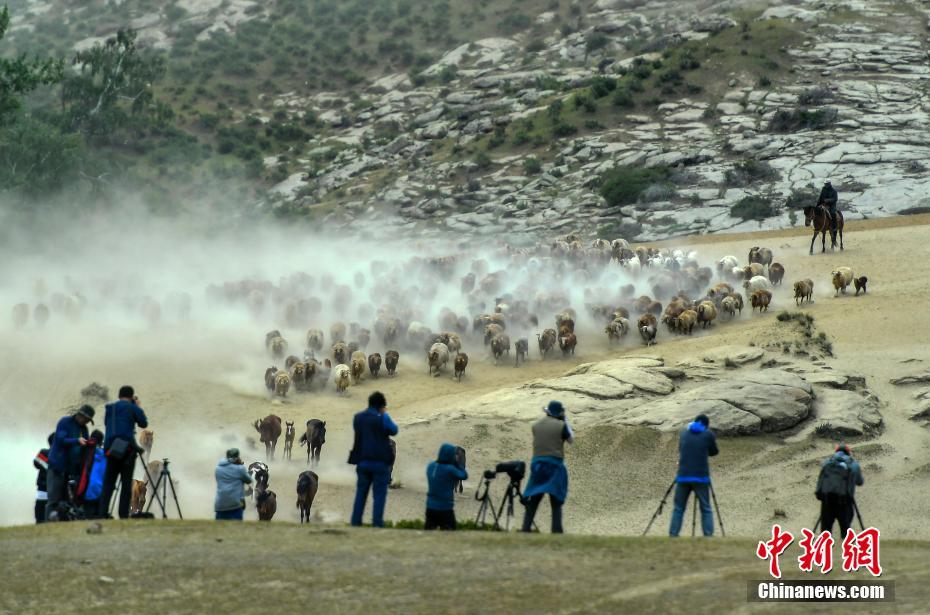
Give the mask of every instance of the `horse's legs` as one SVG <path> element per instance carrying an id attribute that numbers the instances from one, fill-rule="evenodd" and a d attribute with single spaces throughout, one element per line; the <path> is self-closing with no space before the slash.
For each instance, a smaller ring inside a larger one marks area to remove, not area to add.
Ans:
<path id="1" fill-rule="evenodd" d="M 825 245 L 826 229 L 825 229 L 821 232 L 822 240 L 822 253 L 825 253 Z"/>
<path id="2" fill-rule="evenodd" d="M 842 252 L 844 250 L 843 239 L 843 229 L 841 225 L 838 230 L 839 234 L 840 242 L 840 248 Z"/>
<path id="3" fill-rule="evenodd" d="M 809 253 L 811 256 L 813 253 L 813 249 L 816 238 L 818 231 L 815 229 L 814 233 L 812 237 Z"/>

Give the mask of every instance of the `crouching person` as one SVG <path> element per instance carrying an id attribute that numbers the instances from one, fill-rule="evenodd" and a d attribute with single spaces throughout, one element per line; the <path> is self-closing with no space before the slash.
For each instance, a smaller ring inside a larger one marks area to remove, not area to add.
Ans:
<path id="1" fill-rule="evenodd" d="M 455 530 L 457 525 L 454 510 L 454 490 L 458 482 L 467 480 L 468 475 L 464 467 L 459 466 L 457 458 L 457 447 L 448 443 L 443 443 L 440 448 L 436 461 L 431 462 L 427 467 L 428 491 L 426 505 L 425 530 Z"/>
<path id="2" fill-rule="evenodd" d="M 564 443 L 573 443 L 573 434 L 565 417 L 565 409 L 559 401 L 551 401 L 545 410 L 546 416 L 532 425 L 534 454 L 531 464 L 531 473 L 524 495 L 524 500 L 526 507 L 522 531 L 531 532 L 536 513 L 544 495 L 548 494 L 552 511 L 552 533 L 563 533 L 562 518 L 562 507 L 567 497 L 568 483 L 568 475 L 564 463 Z"/>
<path id="3" fill-rule="evenodd" d="M 242 521 L 245 507 L 245 494 L 244 485 L 252 483 L 252 479 L 244 465 L 237 448 L 231 448 L 226 453 L 226 458 L 219 462 L 215 471 L 215 476 L 217 487 L 215 499 L 215 520 L 233 520 Z"/>

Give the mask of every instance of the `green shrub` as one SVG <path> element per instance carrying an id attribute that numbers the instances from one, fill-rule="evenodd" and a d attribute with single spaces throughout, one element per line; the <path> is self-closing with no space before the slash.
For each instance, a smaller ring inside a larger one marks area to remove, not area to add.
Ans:
<path id="1" fill-rule="evenodd" d="M 490 157 L 485 151 L 478 151 L 473 158 L 473 162 L 476 164 L 478 168 L 483 170 L 489 168 L 493 162 Z"/>
<path id="2" fill-rule="evenodd" d="M 531 18 L 525 14 L 517 12 L 509 12 L 499 23 L 499 28 L 504 32 L 510 34 L 529 28 L 532 23 Z"/>
<path id="3" fill-rule="evenodd" d="M 610 40 L 606 35 L 600 32 L 594 32 L 588 36 L 585 42 L 585 48 L 586 54 L 599 50 L 605 47 L 609 44 Z"/>
<path id="4" fill-rule="evenodd" d="M 573 104 L 576 109 L 582 109 L 588 113 L 596 113 L 597 107 L 595 100 L 589 95 L 585 93 L 578 93 L 573 96 Z"/>
<path id="5" fill-rule="evenodd" d="M 628 109 L 634 107 L 634 99 L 629 89 L 625 87 L 620 87 L 615 89 L 611 98 L 611 102 L 615 106 Z"/>
<path id="6" fill-rule="evenodd" d="M 833 94 L 828 88 L 821 86 L 816 86 L 818 87 L 811 88 L 798 95 L 798 104 L 804 106 L 815 106 L 823 104 L 833 99 Z"/>
<path id="7" fill-rule="evenodd" d="M 725 175 L 725 183 L 730 186 L 745 186 L 757 181 L 776 180 L 779 176 L 778 172 L 767 162 L 753 159 L 748 159 L 736 164 L 733 168 L 726 170 Z"/>
<path id="8" fill-rule="evenodd" d="M 523 166 L 524 172 L 528 175 L 534 175 L 540 173 L 542 169 L 542 165 L 540 161 L 535 157 L 531 156 L 523 160 Z"/>
<path id="9" fill-rule="evenodd" d="M 744 220 L 756 220 L 760 221 L 777 215 L 777 209 L 769 198 L 760 196 L 746 196 L 733 205 L 730 212 L 731 216 Z"/>
<path id="10" fill-rule="evenodd" d="M 823 129 L 835 123 L 838 118 L 838 112 L 836 108 L 830 107 L 825 107 L 821 109 L 811 110 L 800 108 L 789 110 L 782 109 L 776 112 L 770 121 L 768 127 L 769 132 L 786 133 L 804 129 L 817 130 Z"/>
<path id="11" fill-rule="evenodd" d="M 620 167 L 604 173 L 601 177 L 601 183 L 600 192 L 607 202 L 608 206 L 625 205 L 633 204 L 639 201 L 642 194 L 650 186 L 654 184 L 663 184 L 668 180 L 670 173 L 669 169 L 665 167 L 642 168 L 630 167 Z"/>
<path id="12" fill-rule="evenodd" d="M 532 38 L 527 44 L 525 48 L 527 52 L 536 53 L 541 51 L 546 48 L 546 44 L 542 39 L 538 38 Z"/>
<path id="13" fill-rule="evenodd" d="M 798 210 L 808 206 L 812 206 L 816 204 L 819 198 L 820 190 L 811 184 L 798 188 L 792 189 L 791 193 L 786 197 L 785 204 L 786 209 L 791 210 Z"/>
<path id="14" fill-rule="evenodd" d="M 573 125 L 560 120 L 553 124 L 552 133 L 555 137 L 560 138 L 571 136 L 577 133 L 577 128 Z"/>
<path id="15" fill-rule="evenodd" d="M 590 90 L 591 94 L 595 99 L 599 99 L 605 97 L 617 88 L 617 82 L 615 79 L 599 76 L 593 79 L 590 84 Z"/>

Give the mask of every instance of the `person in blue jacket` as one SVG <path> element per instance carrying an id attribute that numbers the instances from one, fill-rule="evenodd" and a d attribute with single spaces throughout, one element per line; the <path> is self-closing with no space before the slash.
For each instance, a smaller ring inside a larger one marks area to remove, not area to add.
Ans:
<path id="1" fill-rule="evenodd" d="M 719 452 L 714 434 L 709 429 L 709 417 L 700 413 L 680 434 L 679 447 L 679 461 L 674 499 L 674 507 L 669 532 L 671 537 L 677 537 L 680 532 L 689 496 L 694 492 L 700 504 L 703 536 L 709 537 L 713 535 L 714 523 L 710 499 L 709 457 L 716 456 Z"/>
<path id="2" fill-rule="evenodd" d="M 440 447 L 436 461 L 431 462 L 427 467 L 428 492 L 426 503 L 425 530 L 455 530 L 457 525 L 454 510 L 454 489 L 457 482 L 467 480 L 468 475 L 465 469 L 458 466 L 456 456 L 456 445 L 445 443 Z"/>
<path id="3" fill-rule="evenodd" d="M 89 437 L 87 423 L 93 423 L 95 412 L 94 408 L 88 405 L 83 405 L 73 414 L 61 418 L 57 424 L 49 455 L 46 481 L 48 499 L 46 509 L 46 521 L 59 521 L 62 517 L 60 509 L 61 503 L 68 500 L 68 478 L 77 478 L 81 471 L 81 448 L 86 445 Z"/>
<path id="4" fill-rule="evenodd" d="M 562 507 L 567 499 L 568 487 L 568 474 L 564 462 L 564 446 L 566 442 L 573 443 L 574 435 L 568 423 L 564 406 L 560 401 L 551 401 L 544 410 L 545 416 L 533 424 L 533 454 L 530 477 L 523 495 L 526 508 L 522 528 L 523 533 L 532 531 L 535 515 L 544 496 L 548 493 L 552 515 L 551 532 L 559 534 L 564 532 L 562 521 Z"/>
<path id="5" fill-rule="evenodd" d="M 135 440 L 135 427 L 146 428 L 148 423 L 145 413 L 139 405 L 139 400 L 131 386 L 121 386 L 118 401 L 106 405 L 105 418 L 106 432 L 104 442 L 104 447 L 108 460 L 101 505 L 104 509 L 108 510 L 117 479 L 120 479 L 120 493 L 118 507 L 119 518 L 124 519 L 128 518 L 132 492 L 132 483 L 137 453 L 140 449 Z M 129 440 L 129 450 L 119 460 L 110 452 L 116 439 Z"/>
<path id="6" fill-rule="evenodd" d="M 356 414 L 353 419 L 354 443 L 349 462 L 356 465 L 357 486 L 351 519 L 352 526 L 361 526 L 364 510 L 370 489 L 373 497 L 372 525 L 376 527 L 384 527 L 383 518 L 388 488 L 391 478 L 391 469 L 394 464 L 394 453 L 390 438 L 398 433 L 398 428 L 386 411 L 387 402 L 383 394 L 376 391 L 369 396 L 367 409 Z"/>
<path id="7" fill-rule="evenodd" d="M 89 474 L 88 484 L 84 493 L 84 509 L 85 515 L 88 519 L 97 518 L 103 518 L 107 517 L 107 511 L 101 508 L 103 488 L 107 462 L 103 446 L 104 434 L 100 430 L 94 430 L 89 439 L 95 443 L 94 459 Z"/>

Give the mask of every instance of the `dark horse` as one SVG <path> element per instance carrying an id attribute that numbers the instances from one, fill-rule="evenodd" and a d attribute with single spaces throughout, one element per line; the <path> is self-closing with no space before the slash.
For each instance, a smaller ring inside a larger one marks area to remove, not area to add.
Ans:
<path id="1" fill-rule="evenodd" d="M 281 418 L 275 415 L 269 415 L 263 419 L 255 421 L 254 426 L 261 436 L 260 441 L 266 445 L 266 460 L 273 460 L 276 444 L 282 432 Z"/>
<path id="2" fill-rule="evenodd" d="M 316 419 L 309 419 L 306 424 L 306 432 L 300 437 L 300 446 L 307 445 L 308 465 L 312 463 L 315 468 L 319 463 L 322 446 L 325 442 L 326 428 L 326 422 Z"/>
<path id="3" fill-rule="evenodd" d="M 809 254 L 813 254 L 814 243 L 818 234 L 821 234 L 822 240 L 822 252 L 825 252 L 825 239 L 827 231 L 831 232 L 831 249 L 835 249 L 836 245 L 836 233 L 831 231 L 831 219 L 828 208 L 822 206 L 809 206 L 804 208 L 805 220 L 805 227 L 813 226 L 814 232 L 811 243 Z M 837 231 L 839 235 L 839 245 L 841 250 L 844 250 L 843 239 L 844 218 L 842 212 L 837 211 Z"/>

